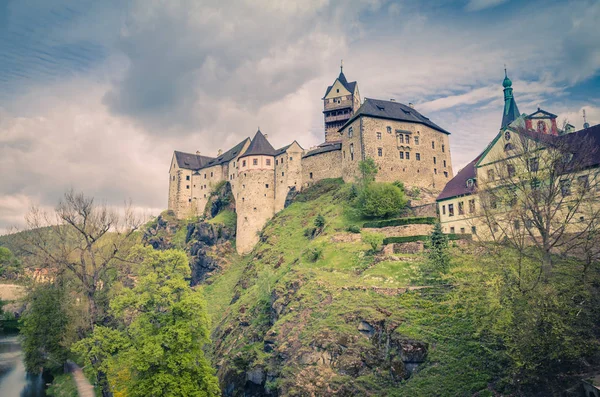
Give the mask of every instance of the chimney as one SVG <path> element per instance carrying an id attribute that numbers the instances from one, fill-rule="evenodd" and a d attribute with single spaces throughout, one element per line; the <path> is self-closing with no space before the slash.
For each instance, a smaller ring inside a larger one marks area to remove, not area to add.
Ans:
<path id="1" fill-rule="evenodd" d="M 218 150 L 217 156 L 221 156 L 222 155 L 222 151 L 223 150 L 219 149 Z"/>
<path id="2" fill-rule="evenodd" d="M 196 155 L 200 155 L 202 153 L 200 151 L 196 151 Z"/>
<path id="3" fill-rule="evenodd" d="M 409 103 L 408 106 L 412 109 L 414 109 L 414 104 L 413 103 Z"/>
<path id="4" fill-rule="evenodd" d="M 268 134 L 264 134 L 265 139 L 268 139 Z"/>
<path id="5" fill-rule="evenodd" d="M 396 102 L 396 101 L 393 97 L 392 99 L 391 97 L 390 102 Z"/>

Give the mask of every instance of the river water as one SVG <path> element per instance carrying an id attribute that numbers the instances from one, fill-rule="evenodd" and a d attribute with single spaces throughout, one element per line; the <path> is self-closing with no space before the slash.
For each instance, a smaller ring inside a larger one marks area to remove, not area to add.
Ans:
<path id="1" fill-rule="evenodd" d="M 0 397 L 45 397 L 45 381 L 41 375 L 30 375 L 26 373 L 23 361 L 23 356 L 17 333 L 8 335 L 0 333 Z"/>

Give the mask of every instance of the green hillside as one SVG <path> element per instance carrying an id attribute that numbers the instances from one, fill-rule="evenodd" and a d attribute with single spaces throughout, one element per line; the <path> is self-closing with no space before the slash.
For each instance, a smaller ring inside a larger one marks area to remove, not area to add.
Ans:
<path id="1" fill-rule="evenodd" d="M 350 187 L 337 181 L 327 181 L 305 192 L 267 224 L 253 253 L 242 258 L 231 254 L 226 265 L 203 286 L 212 320 L 214 348 L 212 354 L 225 395 L 266 395 L 270 393 L 282 395 L 395 395 L 399 396 L 464 395 L 492 395 L 492 390 L 509 393 L 530 390 L 529 379 L 543 392 L 576 384 L 582 357 L 592 358 L 597 346 L 598 314 L 589 300 L 577 319 L 568 307 L 561 307 L 564 292 L 573 286 L 571 278 L 557 280 L 556 286 L 544 287 L 559 295 L 554 298 L 557 313 L 539 307 L 541 296 L 525 295 L 516 298 L 500 292 L 509 287 L 505 272 L 514 270 L 513 263 L 519 262 L 512 252 L 503 248 L 477 246 L 469 242 L 451 243 L 452 269 L 448 275 L 432 276 L 426 254 L 373 254 L 369 245 L 361 242 L 360 234 L 348 233 L 349 227 L 363 223 L 352 215 L 349 204 Z M 528 333 L 527 327 L 536 323 L 515 318 L 523 307 L 529 308 L 532 316 L 547 314 L 554 331 L 546 336 L 550 345 L 532 346 L 535 332 Z M 555 354 L 546 358 L 550 367 L 531 368 L 531 363 L 514 352 L 519 349 L 531 349 L 539 354 Z M 326 219 L 322 234 L 312 239 L 315 220 L 320 214 Z M 560 380 L 549 376 L 541 382 L 536 376 L 543 370 L 562 374 Z M 564 269 L 572 275 L 583 269 L 571 260 Z M 597 291 L 597 284 L 589 284 L 589 298 Z M 553 360 L 562 361 L 562 368 L 551 367 Z M 521 339 L 509 337 L 512 328 Z M 551 317 L 559 314 L 564 316 L 562 322 Z M 520 321 L 527 325 L 523 330 L 517 325 Z M 588 273 L 597 280 L 597 272 Z"/>

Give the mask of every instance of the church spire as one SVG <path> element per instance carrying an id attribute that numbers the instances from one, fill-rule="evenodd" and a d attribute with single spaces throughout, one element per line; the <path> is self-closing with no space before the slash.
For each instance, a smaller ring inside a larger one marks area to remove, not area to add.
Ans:
<path id="1" fill-rule="evenodd" d="M 512 82 L 507 75 L 507 71 L 506 66 L 504 69 L 505 73 L 505 77 L 502 84 L 504 88 L 504 108 L 501 129 L 506 127 L 517 118 L 518 118 L 520 114 L 515 100 L 513 95 Z"/>

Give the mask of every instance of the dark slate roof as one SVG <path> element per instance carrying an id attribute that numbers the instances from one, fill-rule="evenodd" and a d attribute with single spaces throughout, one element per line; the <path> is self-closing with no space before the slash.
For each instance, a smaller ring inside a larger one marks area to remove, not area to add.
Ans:
<path id="1" fill-rule="evenodd" d="M 258 130 L 248 148 L 244 154 L 239 158 L 246 157 L 252 155 L 263 155 L 274 156 L 276 155 L 276 151 L 273 147 L 268 141 L 265 137 L 260 130 Z"/>
<path id="2" fill-rule="evenodd" d="M 600 164 L 600 124 L 571 133 L 557 136 L 551 135 L 545 135 L 550 137 L 568 150 L 573 153 L 573 157 L 572 161 L 579 166 L 585 168 L 599 166 Z"/>
<path id="3" fill-rule="evenodd" d="M 332 143 L 327 143 L 319 145 L 316 149 L 314 149 L 306 153 L 303 157 L 304 158 L 320 154 L 338 150 L 341 150 L 342 144 L 341 142 L 330 142 Z"/>
<path id="4" fill-rule="evenodd" d="M 175 157 L 177 164 L 180 168 L 193 170 L 197 170 L 203 167 L 210 161 L 215 160 L 211 157 L 205 156 L 200 155 L 174 151 Z"/>
<path id="5" fill-rule="evenodd" d="M 446 185 L 443 190 L 437 198 L 438 201 L 458 196 L 470 194 L 474 193 L 476 185 L 476 183 L 469 187 L 467 185 L 467 180 L 476 178 L 475 165 L 481 156 L 480 154 L 456 174 Z"/>
<path id="6" fill-rule="evenodd" d="M 276 150 L 275 152 L 275 156 L 278 156 L 286 152 L 286 150 L 293 144 L 289 144 L 281 148 Z"/>
<path id="7" fill-rule="evenodd" d="M 537 113 L 542 113 L 546 116 L 547 116 L 551 118 L 557 118 L 557 115 L 553 114 L 542 109 L 538 108 L 536 111 L 526 117 L 531 118 Z"/>
<path id="8" fill-rule="evenodd" d="M 206 168 L 227 163 L 237 156 L 241 151 L 246 142 L 249 141 L 249 138 L 246 138 L 235 146 L 226 152 L 214 159 L 206 163 L 202 168 Z"/>
<path id="9" fill-rule="evenodd" d="M 450 133 L 436 124 L 413 108 L 398 102 L 373 99 L 367 98 L 361 106 L 351 118 L 346 123 L 340 130 L 342 130 L 359 116 L 365 116 L 409 122 L 414 123 L 421 123 L 441 132 L 448 134 Z"/>
<path id="10" fill-rule="evenodd" d="M 507 101 L 505 103 L 501 125 L 501 129 L 506 127 L 520 116 L 520 114 L 514 97 L 512 97 Z"/>
<path id="11" fill-rule="evenodd" d="M 356 85 L 356 81 L 352 82 L 348 82 L 343 72 L 340 72 L 340 74 L 336 80 L 339 80 L 340 82 L 349 92 L 354 93 L 354 92 Z M 330 87 L 329 85 L 323 97 L 324 98 L 328 95 L 331 90 L 333 86 L 332 84 Z"/>

